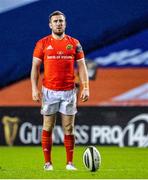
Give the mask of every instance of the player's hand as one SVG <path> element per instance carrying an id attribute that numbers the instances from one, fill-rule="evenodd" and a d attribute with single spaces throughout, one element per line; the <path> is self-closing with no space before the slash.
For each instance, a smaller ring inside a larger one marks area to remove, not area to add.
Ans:
<path id="1" fill-rule="evenodd" d="M 81 92 L 81 93 L 80 97 L 83 102 L 87 101 L 89 97 L 89 89 L 87 88 L 83 88 Z"/>
<path id="2" fill-rule="evenodd" d="M 38 102 L 42 101 L 41 100 L 41 94 L 39 90 L 37 89 L 33 89 L 32 92 L 32 97 L 33 101 Z"/>

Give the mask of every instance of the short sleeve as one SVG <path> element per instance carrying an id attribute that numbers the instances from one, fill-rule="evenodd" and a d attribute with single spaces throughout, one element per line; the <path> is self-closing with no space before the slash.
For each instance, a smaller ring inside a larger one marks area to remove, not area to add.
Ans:
<path id="1" fill-rule="evenodd" d="M 43 43 L 40 39 L 36 44 L 35 49 L 34 47 L 33 57 L 35 57 L 41 60 L 43 60 L 44 55 L 43 50 Z"/>
<path id="2" fill-rule="evenodd" d="M 81 45 L 79 41 L 77 41 L 76 46 L 76 60 L 79 60 L 84 59 L 84 53 Z"/>

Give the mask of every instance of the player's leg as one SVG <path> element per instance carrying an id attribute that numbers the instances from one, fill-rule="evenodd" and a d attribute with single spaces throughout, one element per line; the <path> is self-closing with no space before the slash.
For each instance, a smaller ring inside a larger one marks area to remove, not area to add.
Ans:
<path id="1" fill-rule="evenodd" d="M 74 132 L 74 120 L 75 116 L 73 115 L 66 115 L 62 114 L 62 125 L 64 132 L 64 143 L 66 150 L 67 160 L 67 164 L 70 163 L 74 162 L 73 161 L 73 155 L 75 140 L 73 130 Z"/>
<path id="2" fill-rule="evenodd" d="M 74 123 L 75 115 L 68 115 L 62 114 L 62 125 L 64 132 L 64 145 L 66 150 L 67 164 L 66 169 L 69 170 L 76 170 L 76 169 L 73 165 L 73 160 L 74 148 L 75 144 L 74 129 Z"/>
<path id="3" fill-rule="evenodd" d="M 77 97 L 76 96 L 76 91 L 74 88 L 73 90 L 61 92 L 62 101 L 60 103 L 59 111 L 62 115 L 62 125 L 64 132 L 64 143 L 66 150 L 67 164 L 66 169 L 71 170 L 76 170 L 72 163 L 73 163 L 74 146 L 75 144 L 74 129 L 74 125 L 75 115 L 77 111 L 76 104 Z"/>
<path id="4" fill-rule="evenodd" d="M 53 115 L 50 115 L 46 116 L 48 115 L 45 116 L 44 114 L 43 119 L 43 124 L 42 139 L 42 148 L 44 156 L 45 164 L 44 169 L 47 170 L 53 170 L 52 163 L 51 155 L 52 143 L 52 131 L 54 127 L 56 121 L 56 117 L 54 113 Z"/>
<path id="5" fill-rule="evenodd" d="M 53 168 L 51 164 L 52 164 L 51 160 L 51 156 L 52 140 L 52 131 L 54 127 L 56 119 L 56 112 L 58 111 L 59 103 L 57 98 L 54 94 L 53 91 L 48 90 L 47 88 L 43 87 L 42 92 L 43 96 L 42 97 L 42 104 L 41 113 L 43 116 L 43 124 L 42 141 L 42 146 L 45 162 L 44 170 L 52 170 Z"/>

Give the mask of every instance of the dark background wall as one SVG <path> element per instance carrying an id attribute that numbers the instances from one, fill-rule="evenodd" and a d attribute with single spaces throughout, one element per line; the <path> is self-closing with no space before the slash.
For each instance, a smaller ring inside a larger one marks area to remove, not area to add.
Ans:
<path id="1" fill-rule="evenodd" d="M 120 0 L 90 0 L 74 0 L 76 1 L 70 0 L 69 1 L 63 0 L 56 0 L 52 1 L 48 0 L 41 0 L 13 10 L 0 14 L 0 87 L 3 87 L 7 85 L 22 79 L 28 77 L 30 73 L 32 57 L 32 52 L 36 41 L 44 36 L 46 36 L 50 31 L 48 27 L 48 15 L 53 11 L 58 9 L 62 11 L 66 14 L 67 18 L 67 34 L 79 39 L 84 49 L 86 55 L 91 52 L 99 48 L 105 47 L 108 45 L 130 36 L 148 27 L 148 0 L 130 0 L 126 1 Z"/>

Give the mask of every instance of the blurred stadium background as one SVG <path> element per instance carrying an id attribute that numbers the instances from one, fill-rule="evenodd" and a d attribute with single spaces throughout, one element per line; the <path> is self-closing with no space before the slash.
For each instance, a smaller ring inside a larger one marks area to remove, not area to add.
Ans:
<path id="1" fill-rule="evenodd" d="M 148 147 L 148 51 L 148 0 L 129 0 L 125 1 L 121 0 L 83 0 L 68 0 L 0 0 L 0 145 L 12 146 L 23 145 L 32 145 L 36 146 L 40 145 L 40 139 L 42 124 L 40 112 L 40 105 L 31 101 L 31 85 L 29 79 L 32 61 L 32 54 L 36 41 L 50 33 L 48 26 L 48 15 L 55 10 L 61 10 L 67 15 L 67 34 L 79 39 L 83 47 L 86 56 L 89 73 L 91 94 L 88 102 L 84 103 L 78 102 L 79 111 L 76 117 L 76 126 L 75 130 L 76 136 L 76 143 L 79 145 L 96 145 L 124 147 L 124 146 L 135 147 Z M 63 141 L 63 133 L 58 119 L 54 132 L 54 144 L 61 145 Z"/>

